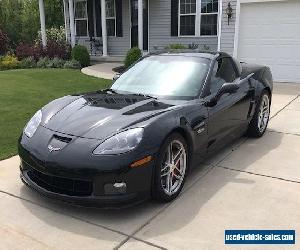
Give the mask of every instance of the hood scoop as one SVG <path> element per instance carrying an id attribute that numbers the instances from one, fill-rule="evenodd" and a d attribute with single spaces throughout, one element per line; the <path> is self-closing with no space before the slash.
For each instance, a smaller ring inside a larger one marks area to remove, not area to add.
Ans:
<path id="1" fill-rule="evenodd" d="M 59 136 L 59 135 L 54 134 L 48 145 L 48 150 L 51 152 L 55 151 L 59 151 L 63 149 L 70 141 L 71 143 L 72 138 Z"/>

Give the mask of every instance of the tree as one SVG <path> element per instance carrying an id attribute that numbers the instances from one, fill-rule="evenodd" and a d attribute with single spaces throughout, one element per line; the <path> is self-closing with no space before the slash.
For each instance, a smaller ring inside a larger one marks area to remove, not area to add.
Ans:
<path id="1" fill-rule="evenodd" d="M 9 46 L 9 40 L 7 35 L 2 29 L 0 25 L 0 56 L 6 54 L 7 50 L 8 52 Z"/>
<path id="2" fill-rule="evenodd" d="M 40 20 L 39 11 L 38 0 L 0 0 L 0 23 L 10 39 L 12 47 L 15 47 L 18 43 L 23 42 L 31 42 L 37 37 L 37 33 L 40 29 Z M 63 10 L 63 0 L 44 0 L 45 5 L 46 25 L 47 28 L 55 27 L 58 28 L 64 25 Z"/>
<path id="3" fill-rule="evenodd" d="M 6 32 L 11 42 L 11 46 L 12 46 L 20 42 L 21 38 L 22 25 L 21 24 L 22 1 L 18 0 L 0 0 L 0 24 L 5 32 Z"/>

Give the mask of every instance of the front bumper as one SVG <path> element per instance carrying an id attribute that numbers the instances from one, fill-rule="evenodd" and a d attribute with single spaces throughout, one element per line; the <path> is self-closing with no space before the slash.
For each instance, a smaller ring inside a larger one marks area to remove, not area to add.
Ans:
<path id="1" fill-rule="evenodd" d="M 28 171 L 22 171 L 21 169 L 20 177 L 23 183 L 35 191 L 46 197 L 66 203 L 82 206 L 92 207 L 113 208 L 124 208 L 135 205 L 145 200 L 149 197 L 147 193 L 143 194 L 134 193 L 128 194 L 117 195 L 103 196 L 96 196 L 92 194 L 87 196 L 73 196 L 52 192 L 40 186 L 30 179 L 28 175 Z"/>
<path id="2" fill-rule="evenodd" d="M 142 201 L 150 197 L 152 180 L 152 172 L 154 168 L 154 160 L 138 168 L 130 168 L 129 166 L 133 159 L 137 159 L 143 155 L 129 154 L 126 156 L 94 157 L 88 152 L 83 151 L 74 153 L 71 147 L 67 150 L 49 153 L 46 146 L 41 146 L 41 140 L 48 141 L 52 133 L 42 128 L 43 137 L 31 138 L 30 143 L 25 136 L 21 136 L 19 143 L 19 155 L 21 159 L 20 172 L 21 180 L 28 186 L 34 190 L 45 196 L 53 199 L 78 205 L 111 208 L 121 208 L 133 205 Z M 126 183 L 126 189 L 121 192 L 114 192 L 111 187 L 116 183 Z M 76 141 L 77 145 L 81 143 L 82 138 Z M 148 154 L 151 152 L 144 152 Z"/>
<path id="3" fill-rule="evenodd" d="M 132 190 L 128 192 L 120 194 L 105 194 L 99 195 L 99 189 L 97 190 L 100 186 L 105 186 L 105 182 L 97 182 L 98 178 L 92 179 L 89 181 L 84 180 L 84 182 L 91 184 L 89 189 L 88 184 L 79 192 L 71 188 L 67 188 L 67 184 L 65 189 L 52 184 L 46 183 L 31 174 L 34 171 L 39 173 L 45 176 L 50 176 L 50 175 L 40 172 L 30 167 L 22 162 L 20 169 L 20 177 L 24 184 L 46 197 L 64 202 L 82 206 L 94 207 L 117 208 L 123 208 L 134 205 L 143 201 L 150 197 L 150 186 L 148 190 L 147 190 L 138 186 L 135 187 L 136 191 Z M 129 186 L 133 183 L 131 177 L 125 178 L 122 178 L 123 182 Z M 112 183 L 119 179 L 116 174 L 114 178 L 111 174 L 111 181 L 107 181 Z M 51 176 L 52 178 L 58 178 L 68 180 L 73 180 L 68 178 L 63 177 Z M 136 178 L 145 178 L 142 176 L 137 174 Z M 148 185 L 147 184 L 148 180 L 144 179 L 144 184 Z M 149 176 L 148 179 L 152 179 Z M 80 180 L 76 180 L 77 182 Z M 134 173 L 131 174 L 135 175 Z"/>

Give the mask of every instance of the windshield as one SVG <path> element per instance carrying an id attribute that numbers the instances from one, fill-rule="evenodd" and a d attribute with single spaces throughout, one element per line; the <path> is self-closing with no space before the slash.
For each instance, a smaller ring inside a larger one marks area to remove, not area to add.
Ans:
<path id="1" fill-rule="evenodd" d="M 114 83 L 111 88 L 121 93 L 121 92 L 149 95 L 159 97 L 167 97 L 190 98 L 195 97 L 198 95 L 207 74 L 209 67 L 210 60 L 205 58 L 185 56 L 169 55 L 158 55 L 147 57 L 139 62 L 119 77 Z"/>

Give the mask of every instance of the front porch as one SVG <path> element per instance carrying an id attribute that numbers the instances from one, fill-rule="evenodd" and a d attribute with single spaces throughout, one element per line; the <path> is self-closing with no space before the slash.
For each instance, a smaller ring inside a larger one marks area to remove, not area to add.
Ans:
<path id="1" fill-rule="evenodd" d="M 70 42 L 72 48 L 77 44 L 83 45 L 87 47 L 93 60 L 99 61 L 121 61 L 128 50 L 132 47 L 138 47 L 143 51 L 148 51 L 148 0 L 63 0 L 64 4 L 64 12 L 66 36 L 66 40 Z M 39 0 L 42 37 L 43 45 L 46 46 L 47 42 L 45 26 L 44 0 Z"/>

